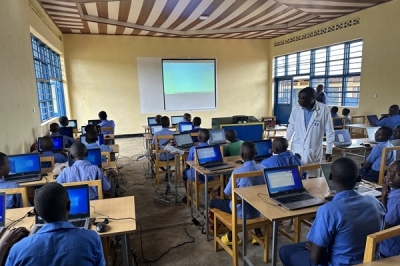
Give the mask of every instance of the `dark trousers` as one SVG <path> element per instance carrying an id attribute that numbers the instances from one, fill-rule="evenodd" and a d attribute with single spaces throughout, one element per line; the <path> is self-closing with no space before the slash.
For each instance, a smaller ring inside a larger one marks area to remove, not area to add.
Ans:
<path id="1" fill-rule="evenodd" d="M 279 249 L 279 256 L 284 266 L 314 266 L 316 265 L 312 263 L 310 259 L 310 251 L 306 249 L 305 244 L 307 242 L 299 242 L 301 243 L 287 245 L 283 246 Z"/>
<path id="2" fill-rule="evenodd" d="M 224 199 L 212 199 L 209 205 L 210 208 L 215 208 L 227 213 L 232 214 L 230 206 L 230 200 Z"/>
<path id="3" fill-rule="evenodd" d="M 362 177 L 364 179 L 371 182 L 378 182 L 379 176 L 379 171 L 376 171 L 372 169 L 369 169 L 361 168 L 359 172 L 359 173 Z"/>

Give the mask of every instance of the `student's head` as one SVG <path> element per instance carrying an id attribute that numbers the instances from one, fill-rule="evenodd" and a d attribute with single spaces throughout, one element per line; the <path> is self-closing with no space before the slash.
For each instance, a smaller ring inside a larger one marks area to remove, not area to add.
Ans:
<path id="1" fill-rule="evenodd" d="M 160 115 L 156 115 L 155 118 L 156 123 L 159 125 L 161 124 L 161 120 L 162 116 Z"/>
<path id="2" fill-rule="evenodd" d="M 393 105 L 389 107 L 389 115 L 391 116 L 400 114 L 399 113 L 399 106 L 397 105 Z"/>
<path id="3" fill-rule="evenodd" d="M 185 113 L 183 117 L 184 119 L 185 120 L 189 122 L 191 122 L 191 115 L 189 113 Z"/>
<path id="4" fill-rule="evenodd" d="M 168 116 L 163 116 L 160 121 L 161 121 L 161 124 L 163 128 L 169 128 L 170 126 L 170 120 Z"/>
<path id="5" fill-rule="evenodd" d="M 85 128 L 85 132 L 92 131 L 96 131 L 97 133 L 97 130 L 96 125 L 91 125 L 93 124 L 89 125 L 86 125 Z"/>
<path id="6" fill-rule="evenodd" d="M 324 88 L 324 85 L 323 84 L 319 84 L 316 89 L 317 92 L 322 92 Z"/>
<path id="7" fill-rule="evenodd" d="M 59 124 L 65 127 L 68 126 L 69 122 L 69 121 L 68 117 L 64 116 L 60 116 L 59 119 Z"/>
<path id="8" fill-rule="evenodd" d="M 253 142 L 249 141 L 245 141 L 242 143 L 241 150 L 241 156 L 244 162 L 245 161 L 249 161 L 254 160 L 254 159 L 257 154 L 257 150 L 256 146 Z"/>
<path id="9" fill-rule="evenodd" d="M 86 146 L 82 143 L 74 143 L 70 148 L 70 153 L 74 161 L 78 160 L 82 160 L 86 157 L 87 153 L 87 151 Z"/>
<path id="10" fill-rule="evenodd" d="M 40 144 L 43 151 L 50 151 L 52 150 L 54 146 L 53 139 L 49 136 L 45 136 L 41 138 Z"/>
<path id="11" fill-rule="evenodd" d="M 47 223 L 62 221 L 68 221 L 68 214 L 70 210 L 70 202 L 68 193 L 64 187 L 61 184 L 54 182 L 48 183 L 36 190 L 34 200 L 34 210 L 35 214 L 39 216 Z"/>
<path id="12" fill-rule="evenodd" d="M 90 130 L 92 131 L 87 131 L 86 134 L 86 141 L 88 144 L 95 143 L 98 141 L 98 135 L 96 131 Z"/>
<path id="13" fill-rule="evenodd" d="M 331 108 L 331 113 L 333 114 L 337 114 L 338 110 L 338 107 L 334 106 Z"/>
<path id="14" fill-rule="evenodd" d="M 201 124 L 201 118 L 199 117 L 195 117 L 193 118 L 193 122 L 192 122 L 194 127 L 200 126 Z"/>
<path id="15" fill-rule="evenodd" d="M 9 161 L 7 155 L 1 152 L 0 153 L 0 177 L 2 177 L 8 175 L 10 171 Z"/>
<path id="16" fill-rule="evenodd" d="M 50 132 L 55 133 L 59 132 L 59 124 L 57 123 L 53 123 L 51 124 L 50 125 Z"/>
<path id="17" fill-rule="evenodd" d="M 331 178 L 334 183 L 337 190 L 347 190 L 354 189 L 355 185 L 360 179 L 358 174 L 359 170 L 357 164 L 353 160 L 348 157 L 341 157 L 334 161 L 331 167 Z"/>
<path id="18" fill-rule="evenodd" d="M 375 133 L 375 141 L 378 142 L 388 141 L 391 137 L 393 134 L 393 129 L 389 126 L 381 126 Z"/>
<path id="19" fill-rule="evenodd" d="M 102 120 L 106 120 L 107 118 L 107 113 L 104 111 L 100 111 L 98 114 L 99 119 Z"/>
<path id="20" fill-rule="evenodd" d="M 399 125 L 395 127 L 393 131 L 393 138 L 396 139 L 400 139 L 400 125 Z"/>
<path id="21" fill-rule="evenodd" d="M 316 95 L 316 91 L 312 88 L 311 87 L 307 87 L 303 89 L 298 93 L 298 102 L 301 107 L 306 108 L 312 107 L 315 102 Z"/>
<path id="22" fill-rule="evenodd" d="M 198 138 L 199 142 L 207 142 L 209 140 L 210 136 L 210 131 L 207 129 L 200 129 L 198 133 Z"/>
<path id="23" fill-rule="evenodd" d="M 273 153 L 278 154 L 283 153 L 281 152 L 286 152 L 288 147 L 288 142 L 286 138 L 275 138 L 272 143 L 272 149 Z"/>
<path id="24" fill-rule="evenodd" d="M 236 140 L 237 138 L 237 132 L 235 130 L 231 129 L 229 131 L 228 129 L 225 133 L 225 136 L 227 140 L 231 142 Z"/>
<path id="25" fill-rule="evenodd" d="M 345 107 L 342 111 L 342 115 L 344 116 L 348 116 L 350 112 L 350 109 L 346 108 Z"/>
<path id="26" fill-rule="evenodd" d="M 386 175 L 387 177 L 387 185 L 392 188 L 400 188 L 400 160 L 395 160 L 389 167 Z"/>

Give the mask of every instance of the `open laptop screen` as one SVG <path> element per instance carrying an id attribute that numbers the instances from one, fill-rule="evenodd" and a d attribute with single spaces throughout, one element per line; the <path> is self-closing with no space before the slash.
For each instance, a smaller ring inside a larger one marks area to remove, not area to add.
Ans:
<path id="1" fill-rule="evenodd" d="M 104 135 L 102 134 L 98 134 L 98 140 L 95 142 L 99 145 L 102 145 L 104 142 Z M 80 142 L 86 145 L 89 144 L 86 141 L 86 135 L 81 135 L 80 138 Z"/>
<path id="2" fill-rule="evenodd" d="M 351 143 L 351 137 L 349 132 L 348 129 L 343 129 L 339 130 L 335 130 L 335 142 L 340 143 Z"/>
<path id="3" fill-rule="evenodd" d="M 5 220 L 6 204 L 6 193 L 4 192 L 0 192 L 0 227 L 4 227 L 5 225 Z"/>
<path id="4" fill-rule="evenodd" d="M 154 125 L 150 127 L 151 129 L 151 134 L 153 135 L 157 132 L 162 130 L 162 126 L 160 125 Z"/>
<path id="5" fill-rule="evenodd" d="M 73 129 L 75 128 L 71 127 L 60 127 L 59 130 L 60 130 L 59 134 L 65 136 L 72 138 L 73 138 Z"/>
<path id="6" fill-rule="evenodd" d="M 191 131 L 193 128 L 193 124 L 190 122 L 181 122 L 180 121 L 179 126 L 178 128 L 179 132 Z"/>
<path id="7" fill-rule="evenodd" d="M 185 133 L 181 134 L 174 134 L 173 136 L 177 147 L 180 147 L 186 145 L 193 144 L 193 141 L 191 136 L 190 133 Z"/>
<path id="8" fill-rule="evenodd" d="M 38 153 L 31 153 L 27 154 L 11 155 L 8 156 L 10 167 L 10 172 L 8 176 L 6 176 L 6 177 L 18 175 L 40 173 L 41 171 L 40 158 L 40 154 Z"/>
<path id="9" fill-rule="evenodd" d="M 183 116 L 171 116 L 171 124 L 174 125 L 175 125 L 183 121 Z"/>
<path id="10" fill-rule="evenodd" d="M 155 117 L 149 117 L 148 116 L 147 121 L 148 126 L 157 125 L 157 123 L 155 119 Z"/>
<path id="11" fill-rule="evenodd" d="M 53 147 L 52 151 L 54 152 L 63 151 L 64 149 L 64 140 L 63 136 L 51 136 L 51 137 L 53 141 Z M 38 151 L 41 152 L 43 151 L 41 145 L 41 138 L 38 138 Z"/>
<path id="12" fill-rule="evenodd" d="M 299 171 L 298 166 L 289 166 L 285 167 L 273 168 L 268 168 L 264 169 L 264 172 L 269 193 L 270 196 L 284 192 L 289 192 L 297 190 L 302 190 L 303 187 Z"/>
<path id="13" fill-rule="evenodd" d="M 221 144 L 226 143 L 225 131 L 224 129 L 221 129 L 217 130 L 211 130 L 210 132 L 210 136 L 209 143 L 212 144 Z"/>
<path id="14" fill-rule="evenodd" d="M 74 127 L 72 128 L 76 129 L 78 128 L 77 124 L 77 120 L 68 120 L 69 124 L 68 122 L 68 127 Z"/>
<path id="15" fill-rule="evenodd" d="M 378 119 L 377 115 L 367 115 L 367 120 L 369 121 L 370 125 L 374 125 L 377 121 Z"/>
<path id="16" fill-rule="evenodd" d="M 90 213 L 89 192 L 89 186 L 87 185 L 79 185 L 77 186 L 67 186 L 65 187 L 68 193 L 71 204 L 70 206 L 71 208 L 69 214 L 69 219 L 78 218 L 89 217 Z"/>
<path id="17" fill-rule="evenodd" d="M 102 168 L 101 151 L 99 148 L 90 148 L 92 149 L 87 149 L 87 155 L 85 158 L 85 160 L 90 162 L 92 164 L 90 165 L 95 165 L 99 167 L 100 168 Z M 68 152 L 68 158 L 69 166 L 71 166 L 75 163 L 74 162 L 72 159 L 70 152 Z"/>
<path id="18" fill-rule="evenodd" d="M 208 146 L 198 147 L 196 148 L 196 152 L 199 164 L 199 165 L 203 165 L 209 163 L 218 162 L 222 162 L 223 160 L 219 145 L 214 145 L 212 146 Z"/>
<path id="19" fill-rule="evenodd" d="M 272 156 L 272 142 L 270 139 L 268 140 L 254 141 L 255 144 L 257 149 L 257 155 L 255 158 L 255 159 L 262 158 L 266 158 Z"/>

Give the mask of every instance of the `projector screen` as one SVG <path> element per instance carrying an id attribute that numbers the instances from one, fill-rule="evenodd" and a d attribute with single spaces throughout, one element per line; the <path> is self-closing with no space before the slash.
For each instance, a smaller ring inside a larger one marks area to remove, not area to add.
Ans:
<path id="1" fill-rule="evenodd" d="M 162 62 L 163 84 L 164 106 L 164 110 L 170 111 L 181 110 L 207 109 L 216 108 L 216 64 L 215 59 L 163 59 Z"/>

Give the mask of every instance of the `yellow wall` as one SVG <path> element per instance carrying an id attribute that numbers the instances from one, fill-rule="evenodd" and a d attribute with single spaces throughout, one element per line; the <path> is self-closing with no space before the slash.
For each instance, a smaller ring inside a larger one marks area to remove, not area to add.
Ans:
<path id="1" fill-rule="evenodd" d="M 399 46 L 400 40 L 399 30 L 400 20 L 398 13 L 400 9 L 400 0 L 395 0 L 372 8 L 355 13 L 300 31 L 270 40 L 270 57 L 272 60 L 276 56 L 347 41 L 362 38 L 363 40 L 363 56 L 361 80 L 361 84 L 360 103 L 359 108 L 351 108 L 351 115 L 362 114 L 376 114 L 387 113 L 389 105 L 396 104 L 400 104 L 399 90 L 398 85 L 398 68 L 400 60 Z M 361 23 L 358 25 L 303 40 L 280 46 L 274 48 L 274 42 L 287 39 L 291 37 L 296 36 L 358 17 L 361 19 Z M 272 72 L 272 61 L 271 59 L 269 76 L 273 77 Z M 271 93 L 273 86 L 273 80 L 272 77 L 269 86 Z M 374 98 L 374 94 L 377 94 L 377 98 Z"/>
<path id="2" fill-rule="evenodd" d="M 3 0 L 0 10 L 0 88 L 1 95 L 0 114 L 0 119 L 2 126 L 0 133 L 1 144 L 0 145 L 0 151 L 11 154 L 26 152 L 37 137 L 41 135 L 47 125 L 43 125 L 43 131 L 40 122 L 38 106 L 36 84 L 34 72 L 30 34 L 31 27 L 39 34 L 50 41 L 55 49 L 56 47 L 60 52 L 64 51 L 62 43 L 29 6 L 27 0 Z"/>
<path id="3" fill-rule="evenodd" d="M 188 57 L 197 58 L 217 58 L 218 110 L 192 112 L 192 117 L 199 116 L 203 119 L 202 127 L 211 127 L 211 118 L 241 114 L 259 116 L 263 116 L 270 113 L 270 100 L 266 97 L 268 65 L 268 40 L 234 40 L 167 38 L 122 36 L 82 35 L 64 35 L 64 45 L 70 95 L 71 117 L 78 119 L 78 124 L 83 125 L 89 119 L 96 118 L 99 111 L 104 110 L 108 113 L 109 119 L 113 119 L 116 124 L 116 134 L 127 134 L 144 132 L 142 125 L 147 124 L 147 117 L 157 114 L 141 114 L 137 67 L 136 58 L 141 57 L 153 57 L 176 58 Z M 168 113 L 164 115 L 181 115 L 185 113 Z"/>

